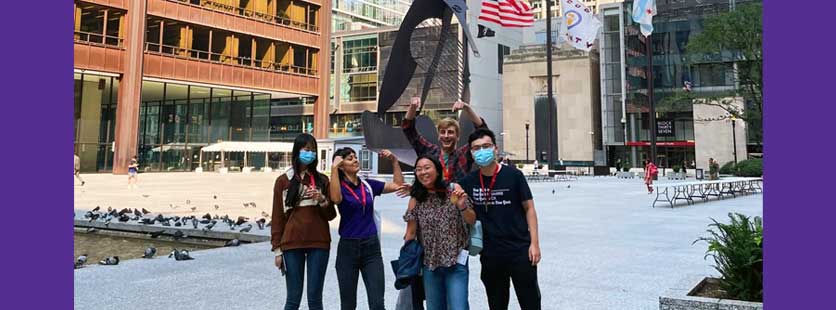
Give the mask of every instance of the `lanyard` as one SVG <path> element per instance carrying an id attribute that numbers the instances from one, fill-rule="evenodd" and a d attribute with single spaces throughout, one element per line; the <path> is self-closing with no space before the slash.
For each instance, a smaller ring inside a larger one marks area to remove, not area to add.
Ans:
<path id="1" fill-rule="evenodd" d="M 447 165 L 447 161 L 443 159 L 443 151 L 442 151 L 439 156 L 439 160 L 441 164 L 445 181 L 448 182 L 451 180 L 451 169 L 448 169 Z M 448 155 L 448 160 L 453 156 Z"/>
<path id="2" fill-rule="evenodd" d="M 498 173 L 500 168 L 498 164 L 497 165 L 488 188 L 487 191 L 486 197 L 485 204 L 486 209 L 491 202 L 490 202 L 492 194 L 492 188 L 494 187 Z M 485 192 L 485 186 L 484 182 L 483 177 L 480 172 L 480 177 L 479 177 L 481 189 L 484 194 Z"/>
<path id="3" fill-rule="evenodd" d="M 366 198 L 365 185 L 361 183 L 360 185 L 362 197 L 362 200 L 363 212 L 365 212 L 365 208 L 367 203 Z M 358 202 L 362 201 L 361 200 L 354 191 L 349 186 L 346 182 L 342 181 L 341 180 L 342 185 L 353 195 Z"/>

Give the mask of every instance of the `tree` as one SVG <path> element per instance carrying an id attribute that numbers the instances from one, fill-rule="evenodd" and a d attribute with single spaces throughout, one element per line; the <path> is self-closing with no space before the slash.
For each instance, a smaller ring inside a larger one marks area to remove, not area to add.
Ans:
<path id="1" fill-rule="evenodd" d="M 692 66 L 704 63 L 703 59 L 720 57 L 730 60 L 734 65 L 732 71 L 735 81 L 735 89 L 731 92 L 722 92 L 678 91 L 662 100 L 661 105 L 702 104 L 717 106 L 726 111 L 729 115 L 741 119 L 747 123 L 758 144 L 762 142 L 763 81 L 762 76 L 762 3 L 752 3 L 740 6 L 735 10 L 719 14 L 705 19 L 703 32 L 696 35 L 690 40 L 686 47 L 688 61 Z M 739 109 L 733 97 L 742 97 L 748 103 L 743 110 Z"/>

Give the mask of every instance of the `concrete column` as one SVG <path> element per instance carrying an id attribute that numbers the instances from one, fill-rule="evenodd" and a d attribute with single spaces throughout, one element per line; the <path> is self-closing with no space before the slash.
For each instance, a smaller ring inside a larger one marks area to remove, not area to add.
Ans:
<path id="1" fill-rule="evenodd" d="M 115 146 L 113 164 L 113 174 L 127 174 L 127 167 L 132 156 L 138 155 L 137 153 L 139 112 L 143 70 L 144 40 L 146 18 L 145 16 L 147 0 L 140 1 L 129 1 L 126 25 L 125 47 L 126 51 L 123 64 L 124 72 L 120 81 L 118 92 L 118 99 L 116 115 L 115 140 Z"/>
<path id="2" fill-rule="evenodd" d="M 329 92 L 330 70 L 329 62 L 330 58 L 331 20 L 330 16 L 331 8 L 331 1 L 323 1 L 317 18 L 320 34 L 320 45 L 319 56 L 317 60 L 317 71 L 319 78 L 319 93 L 314 103 L 314 136 L 318 139 L 323 139 L 328 137 L 329 112 Z"/>

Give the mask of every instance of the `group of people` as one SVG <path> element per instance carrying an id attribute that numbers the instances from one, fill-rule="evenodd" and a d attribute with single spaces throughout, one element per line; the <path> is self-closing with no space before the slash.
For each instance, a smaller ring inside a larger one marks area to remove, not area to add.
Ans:
<path id="1" fill-rule="evenodd" d="M 271 236 L 276 265 L 285 276 L 287 292 L 285 309 L 299 309 L 306 277 L 308 309 L 323 309 L 322 296 L 331 240 L 328 222 L 340 214 L 339 239 L 335 266 L 340 292 L 341 309 L 356 309 L 358 276 L 363 278 L 370 309 L 385 309 L 384 298 L 385 282 L 380 240 L 381 227 L 375 216 L 375 197 L 389 193 L 410 197 L 403 218 L 407 225 L 403 242 L 418 242 L 423 248 L 421 279 L 427 310 L 469 309 L 468 294 L 469 266 L 468 261 L 469 225 L 481 221 L 484 244 L 480 254 L 482 279 L 491 309 L 508 309 L 511 280 L 522 309 L 541 309 L 537 267 L 541 257 L 536 214 L 532 194 L 522 173 L 514 167 L 499 165 L 497 142 L 494 134 L 468 104 L 460 101 L 452 106 L 474 123 L 476 130 L 469 136 L 467 145 L 458 148 L 460 129 L 457 120 L 446 118 L 437 123 L 439 138 L 438 144 L 429 141 L 416 130 L 414 122 L 420 100 L 413 98 L 402 125 L 403 131 L 418 155 L 415 165 L 415 182 L 405 185 L 396 155 L 384 150 L 379 154 L 393 162 L 393 181 L 387 182 L 357 177 L 360 167 L 356 152 L 349 147 L 334 151 L 330 178 L 317 171 L 316 140 L 308 134 L 299 135 L 294 142 L 291 168 L 275 180 Z"/>
<path id="2" fill-rule="evenodd" d="M 128 167 L 128 183 L 129 189 L 135 189 L 136 187 L 137 177 L 139 164 L 136 156 L 133 156 L 130 161 Z M 77 180 L 81 182 L 81 186 L 84 186 L 86 183 L 81 176 L 81 160 L 77 152 L 74 155 L 74 176 Z"/>

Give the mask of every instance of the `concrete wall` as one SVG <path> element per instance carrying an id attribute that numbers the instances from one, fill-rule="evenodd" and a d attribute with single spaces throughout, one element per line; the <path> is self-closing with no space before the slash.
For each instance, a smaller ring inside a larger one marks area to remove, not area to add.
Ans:
<path id="1" fill-rule="evenodd" d="M 708 159 L 713 158 L 720 163 L 721 166 L 734 160 L 732 126 L 731 121 L 727 119 L 715 120 L 719 118 L 723 118 L 728 115 L 722 108 L 704 104 L 695 104 L 693 107 L 695 146 L 695 152 L 697 168 L 708 169 Z M 741 119 L 737 119 L 735 125 L 736 145 L 738 162 L 747 159 L 746 134 L 746 124 Z M 738 106 L 742 106 L 742 102 L 738 98 L 737 102 Z"/>
<path id="2" fill-rule="evenodd" d="M 600 128 L 595 128 L 593 107 L 601 102 L 596 86 L 598 82 L 597 69 L 597 58 L 590 58 L 588 54 L 575 52 L 556 52 L 553 64 L 554 94 L 557 103 L 558 119 L 558 155 L 554 158 L 569 161 L 593 161 L 593 135 L 589 132 L 600 133 Z M 526 156 L 525 121 L 531 122 L 529 133 L 529 159 L 535 160 L 534 99 L 537 94 L 546 94 L 546 69 L 542 56 L 533 51 L 529 56 L 522 56 L 507 62 L 504 67 L 503 91 L 505 135 L 503 139 L 503 147 L 506 152 L 513 153 L 512 160 L 524 160 Z M 541 55 L 546 51 L 541 49 Z"/>

